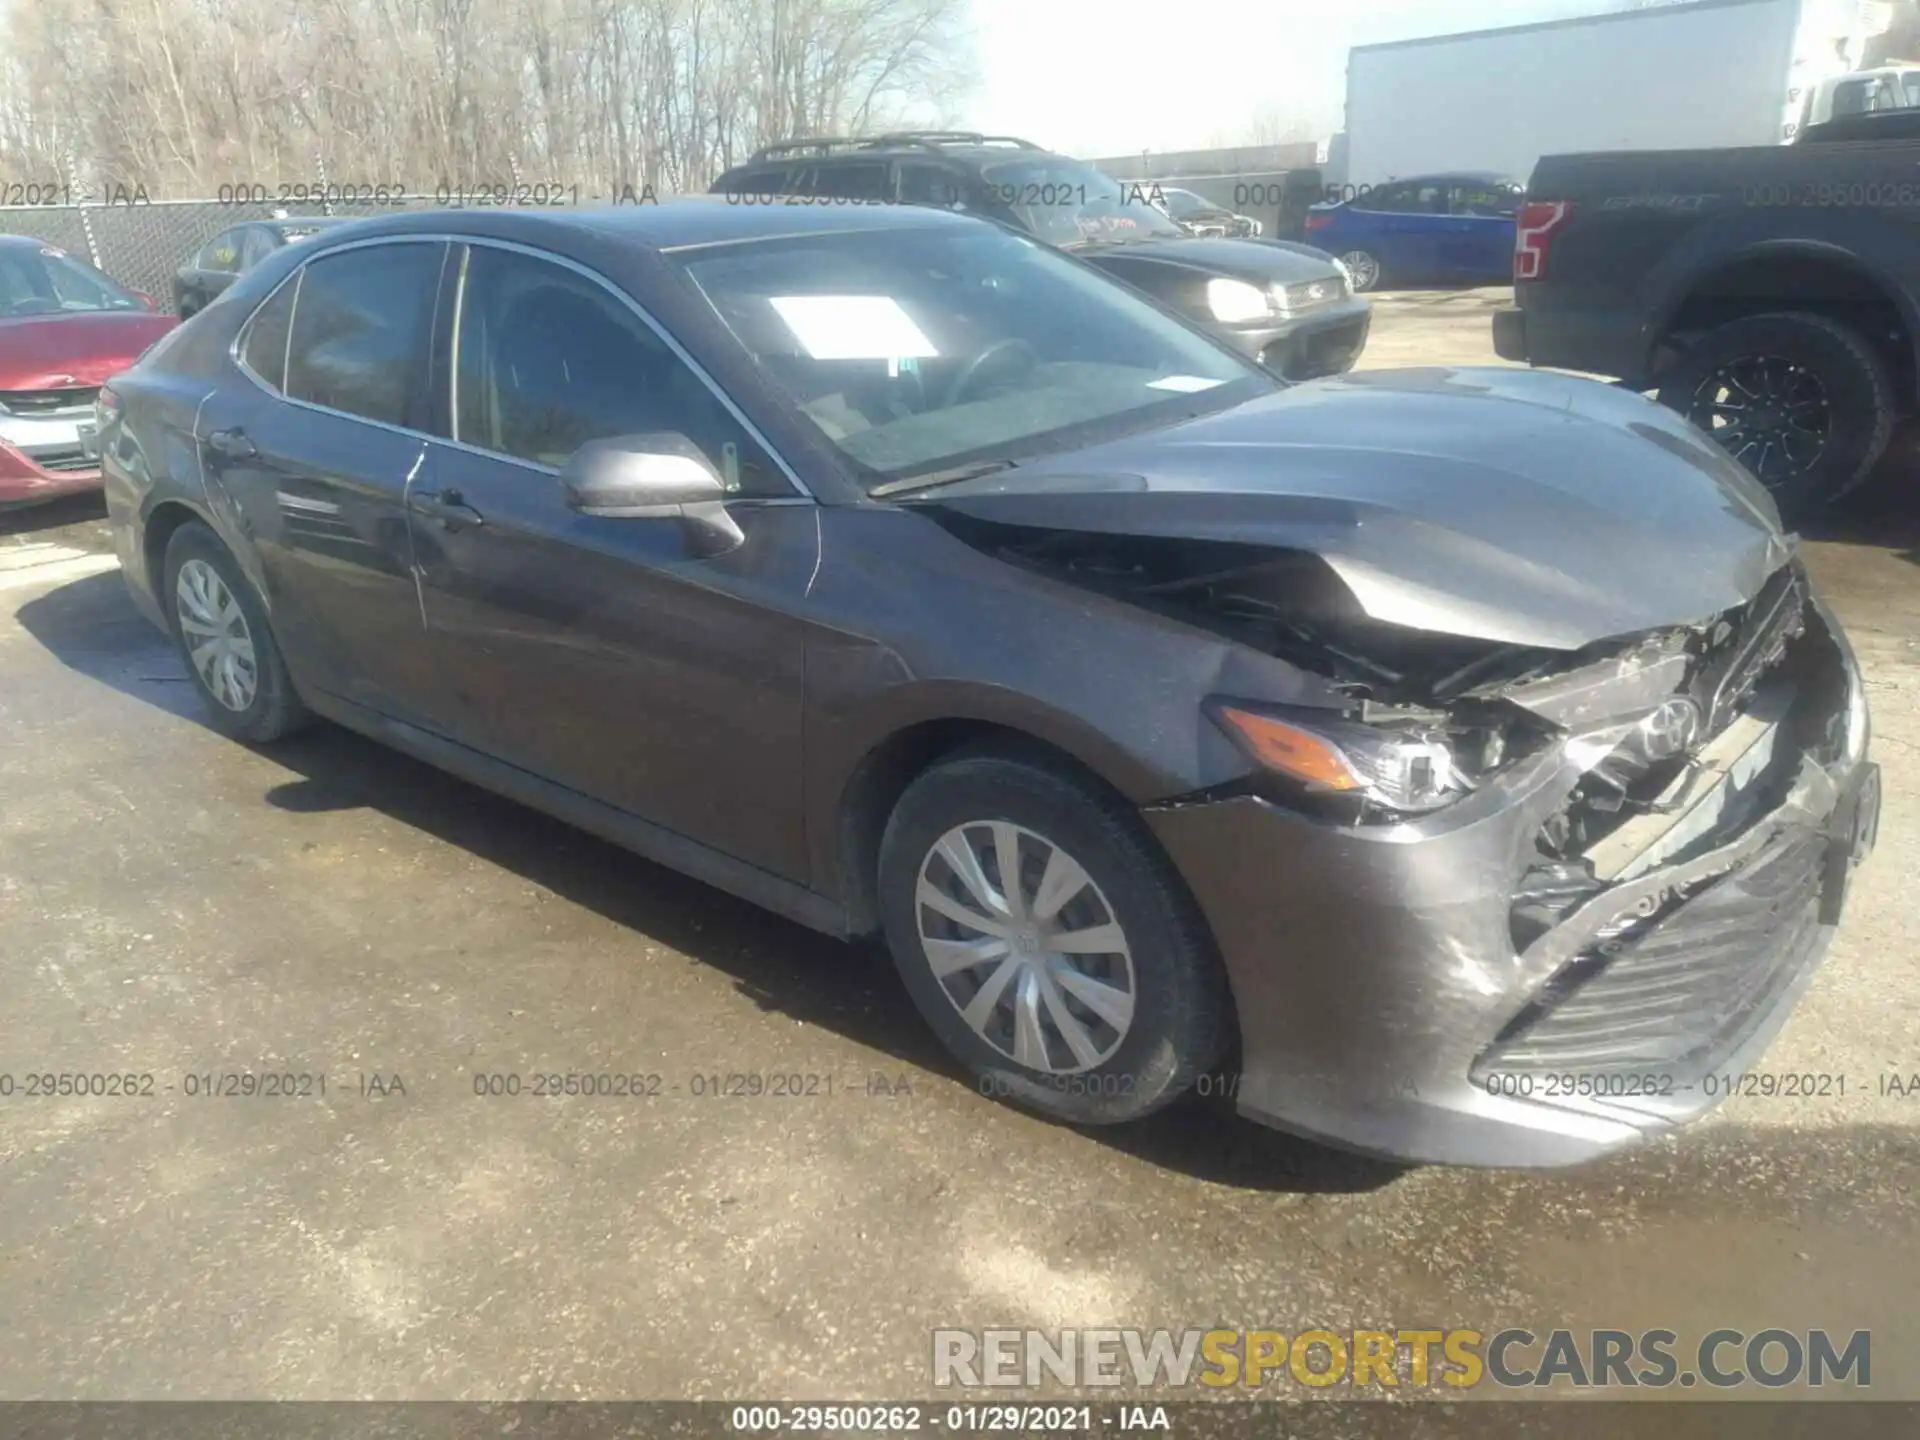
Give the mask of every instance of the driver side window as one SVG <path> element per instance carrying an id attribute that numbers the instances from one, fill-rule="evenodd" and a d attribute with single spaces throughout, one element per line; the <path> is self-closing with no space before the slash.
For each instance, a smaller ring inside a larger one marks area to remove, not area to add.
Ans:
<path id="1" fill-rule="evenodd" d="M 476 245 L 469 250 L 455 344 L 454 439 L 473 446 L 548 467 L 559 467 L 579 447 L 592 440 L 652 432 L 684 433 L 707 455 L 730 492 L 745 497 L 780 497 L 794 493 L 788 481 L 714 394 L 638 315 L 594 281 L 566 267 L 515 252 Z"/>

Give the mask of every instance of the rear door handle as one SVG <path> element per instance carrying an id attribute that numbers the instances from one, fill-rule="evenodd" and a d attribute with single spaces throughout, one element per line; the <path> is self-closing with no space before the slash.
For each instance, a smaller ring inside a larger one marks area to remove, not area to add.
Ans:
<path id="1" fill-rule="evenodd" d="M 415 492 L 412 498 L 414 508 L 439 521 L 443 528 L 451 531 L 484 525 L 485 521 L 481 513 L 466 502 L 461 491 L 456 488 L 448 488 L 443 490 Z"/>
<path id="2" fill-rule="evenodd" d="M 206 445 L 217 454 L 227 459 L 242 460 L 253 458 L 258 454 L 257 448 L 239 426 L 213 432 L 206 437 Z"/>

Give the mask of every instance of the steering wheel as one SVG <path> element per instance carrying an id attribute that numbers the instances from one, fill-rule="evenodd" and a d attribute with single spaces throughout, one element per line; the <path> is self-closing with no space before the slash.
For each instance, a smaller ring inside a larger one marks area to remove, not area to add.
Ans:
<path id="1" fill-rule="evenodd" d="M 947 388 L 943 403 L 944 407 L 952 407 L 962 402 L 980 375 L 999 358 L 1011 354 L 1022 354 L 1025 358 L 1025 369 L 1031 369 L 1038 364 L 1038 356 L 1030 344 L 1020 338 L 1007 338 L 992 343 L 967 362 Z"/>

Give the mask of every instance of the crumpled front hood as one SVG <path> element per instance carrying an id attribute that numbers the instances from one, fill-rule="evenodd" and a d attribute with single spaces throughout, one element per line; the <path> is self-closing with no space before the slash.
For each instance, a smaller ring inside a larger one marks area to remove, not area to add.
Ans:
<path id="1" fill-rule="evenodd" d="M 925 500 L 986 522 L 1094 533 L 1169 536 L 1267 545 L 1321 556 L 1376 621 L 1490 641 L 1572 650 L 1609 637 L 1702 620 L 1749 600 L 1793 551 L 1765 489 L 1681 417 L 1636 394 L 1593 381 L 1520 370 L 1436 368 L 1354 374 L 1301 386 L 1177 426 L 1020 464 L 1011 471 L 942 489 Z"/>

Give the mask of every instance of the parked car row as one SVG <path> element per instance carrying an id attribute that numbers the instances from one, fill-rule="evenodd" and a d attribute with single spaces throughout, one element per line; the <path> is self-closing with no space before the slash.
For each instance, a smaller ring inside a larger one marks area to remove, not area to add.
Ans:
<path id="1" fill-rule="evenodd" d="M 1275 239 L 1198 234 L 1152 202 L 1162 195 L 1151 182 L 1120 182 L 1091 166 L 1018 138 L 957 131 L 912 131 L 876 137 L 817 137 L 769 146 L 715 180 L 712 190 L 742 203 L 801 196 L 825 202 L 910 204 L 969 212 L 1073 253 L 1217 334 L 1241 353 L 1288 379 L 1302 380 L 1348 372 L 1363 352 L 1371 322 L 1371 305 L 1356 296 L 1350 278 L 1323 250 Z"/>
<path id="2" fill-rule="evenodd" d="M 93 423 L 95 394 L 106 379 L 124 369 L 177 322 L 157 312 L 152 297 L 121 286 L 87 262 L 31 237 L 0 236 L 0 509 L 42 502 L 100 485 L 97 460 L 86 452 L 83 429 Z"/>
<path id="3" fill-rule="evenodd" d="M 231 285 L 236 279 L 278 249 L 314 237 L 343 222 L 335 217 L 257 219 L 236 225 L 215 235 L 180 267 L 173 280 L 174 307 L 182 319 L 190 318 Z"/>
<path id="4" fill-rule="evenodd" d="M 1230 266 L 1313 261 L 1251 242 L 1169 235 L 1070 163 L 1027 147 L 949 141 L 768 155 L 822 187 L 854 184 L 832 161 L 877 162 L 891 186 L 973 166 L 997 183 L 1086 185 L 1087 200 L 984 219 L 933 206 L 742 205 L 751 188 L 623 210 L 414 212 L 358 222 L 273 251 L 101 390 L 97 407 L 109 521 L 132 601 L 173 638 L 215 729 L 257 743 L 324 716 L 835 936 L 881 938 L 925 1021 L 986 1091 L 1070 1123 L 1120 1123 L 1157 1110 L 1227 1063 L 1243 1114 L 1371 1153 L 1439 1163 L 1562 1164 L 1595 1155 L 1698 1115 L 1761 1053 L 1824 951 L 1874 831 L 1879 791 L 1859 670 L 1760 486 L 1683 417 L 1615 386 L 1522 370 L 1393 370 L 1287 384 L 1234 337 L 1272 314 L 1194 320 L 1087 261 L 1138 254 L 1150 283 L 1262 287 Z"/>
<path id="5" fill-rule="evenodd" d="M 99 388 L 179 322 L 160 312 L 152 296 L 123 286 L 86 261 L 30 236 L 0 236 L 0 509 L 37 504 L 100 486 L 99 458 L 88 448 Z M 173 300 L 180 321 L 190 318 L 270 254 L 343 223 L 335 218 L 278 218 L 240 223 L 220 232 L 186 259 L 173 278 Z"/>

